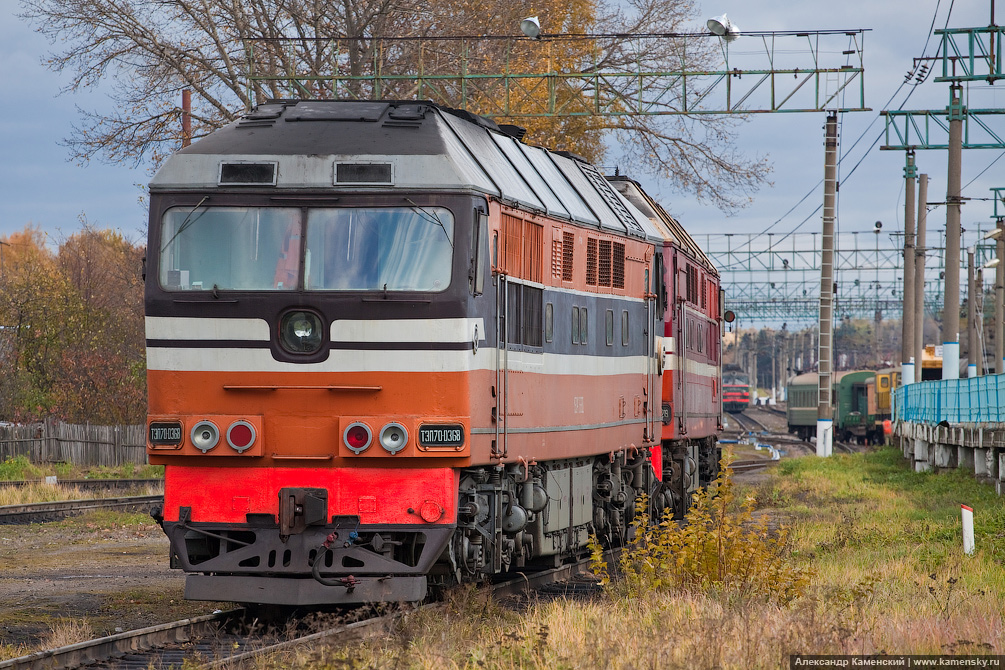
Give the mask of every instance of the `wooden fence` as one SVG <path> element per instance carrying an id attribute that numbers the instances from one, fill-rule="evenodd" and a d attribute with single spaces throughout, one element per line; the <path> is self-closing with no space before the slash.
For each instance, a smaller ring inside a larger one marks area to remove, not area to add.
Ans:
<path id="1" fill-rule="evenodd" d="M 127 463 L 146 464 L 145 426 L 141 425 L 111 426 L 77 425 L 54 421 L 48 421 L 41 423 L 17 425 L 0 425 L 0 462 L 18 456 L 25 456 L 33 463 L 69 462 L 75 465 L 90 466 L 117 466 Z"/>

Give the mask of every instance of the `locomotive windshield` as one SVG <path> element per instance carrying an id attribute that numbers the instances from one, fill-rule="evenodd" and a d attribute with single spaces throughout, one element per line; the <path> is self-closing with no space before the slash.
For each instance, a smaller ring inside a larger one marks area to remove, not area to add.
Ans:
<path id="1" fill-rule="evenodd" d="M 416 206 L 391 208 L 316 208 L 220 207 L 172 208 L 164 214 L 160 259 L 160 285 L 169 290 L 289 290 L 298 288 L 319 291 L 444 291 L 450 283 L 454 227 L 453 215 L 445 208 Z"/>

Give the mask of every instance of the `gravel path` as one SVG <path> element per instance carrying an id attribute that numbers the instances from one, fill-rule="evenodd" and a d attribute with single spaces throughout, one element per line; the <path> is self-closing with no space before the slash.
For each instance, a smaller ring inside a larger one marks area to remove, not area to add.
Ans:
<path id="1" fill-rule="evenodd" d="M 103 513 L 83 516 L 59 522 L 18 526 L 0 526 L 0 644 L 12 646 L 4 650 L 8 656 L 22 645 L 34 647 L 51 639 L 53 630 L 67 629 L 69 623 L 87 623 L 95 637 L 210 612 L 220 604 L 184 601 L 183 597 L 184 575 L 168 567 L 168 540 L 158 526 L 139 517 Z"/>

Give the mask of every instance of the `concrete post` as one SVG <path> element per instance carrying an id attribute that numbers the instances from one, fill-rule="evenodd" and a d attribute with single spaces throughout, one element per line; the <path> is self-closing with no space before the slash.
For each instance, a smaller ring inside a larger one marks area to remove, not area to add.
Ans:
<path id="1" fill-rule="evenodd" d="M 915 382 L 922 381 L 923 365 L 925 311 L 924 298 L 926 251 L 927 194 L 928 186 L 928 174 L 920 174 L 918 188 L 917 233 L 915 249 L 916 257 L 915 280 L 915 335 L 914 340 Z"/>
<path id="2" fill-rule="evenodd" d="M 915 302 L 914 296 L 915 288 L 915 193 L 916 170 L 914 151 L 908 151 L 904 171 L 905 176 L 904 265 L 902 322 L 901 384 L 905 385 L 914 382 L 914 370 Z"/>
<path id="3" fill-rule="evenodd" d="M 967 314 L 968 356 L 967 377 L 972 378 L 980 375 L 978 338 L 976 325 L 977 319 L 977 296 L 975 274 L 975 248 L 970 246 L 967 250 L 968 265 L 967 270 Z"/>
<path id="4" fill-rule="evenodd" d="M 994 321 L 995 355 L 994 365 L 996 374 L 1002 374 L 1005 370 L 1005 219 L 1000 218 L 997 220 L 998 236 L 996 240 L 996 258 L 998 262 L 995 268 L 995 298 Z"/>
<path id="5" fill-rule="evenodd" d="M 945 289 L 943 307 L 943 379 L 959 379 L 959 340 L 960 260 L 961 221 L 962 124 L 965 110 L 961 100 L 962 88 L 961 84 L 952 84 L 950 104 L 948 108 L 949 128 L 947 186 L 947 205 L 945 279 Z"/>
<path id="6" fill-rule="evenodd" d="M 819 324 L 819 363 L 818 386 L 817 456 L 828 457 L 832 454 L 833 432 L 833 411 L 831 401 L 833 350 L 833 283 L 835 206 L 837 186 L 837 153 L 838 145 L 837 116 L 835 112 L 828 112 L 825 133 L 825 162 L 821 270 L 821 282 Z"/>

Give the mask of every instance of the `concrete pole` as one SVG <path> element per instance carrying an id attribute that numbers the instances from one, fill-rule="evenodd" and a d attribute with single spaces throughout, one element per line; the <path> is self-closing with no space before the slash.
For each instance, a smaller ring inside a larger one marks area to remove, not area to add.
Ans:
<path id="1" fill-rule="evenodd" d="M 954 83 L 951 87 L 951 100 L 948 110 L 949 130 L 947 185 L 947 219 L 946 226 L 945 289 L 943 307 L 943 379 L 959 379 L 959 327 L 961 215 L 962 122 L 965 111 L 961 99 L 962 86 Z"/>
<path id="2" fill-rule="evenodd" d="M 970 246 L 967 250 L 968 267 L 967 272 L 967 315 L 968 355 L 967 378 L 973 378 L 979 374 L 979 367 L 978 362 L 979 358 L 976 327 L 977 319 L 977 295 L 975 275 L 975 248 Z"/>
<path id="3" fill-rule="evenodd" d="M 915 371 L 914 345 L 916 309 L 914 296 L 915 288 L 915 193 L 916 171 L 914 151 L 907 151 L 905 170 L 905 218 L 903 300 L 902 321 L 901 384 L 905 385 L 914 381 Z"/>
<path id="4" fill-rule="evenodd" d="M 838 137 L 836 112 L 828 112 L 825 133 L 825 163 L 821 266 L 821 281 L 819 325 L 818 417 L 816 450 L 819 457 L 828 457 L 832 456 L 833 434 L 833 411 L 831 402 L 833 351 L 833 328 L 834 236 L 837 182 L 837 167 Z"/>
<path id="5" fill-rule="evenodd" d="M 1005 369 L 1005 219 L 1000 218 L 996 221 L 999 233 L 996 239 L 996 258 L 998 262 L 995 268 L 995 308 L 994 312 L 995 318 L 994 322 L 995 352 L 995 373 L 1002 374 Z"/>
<path id="6" fill-rule="evenodd" d="M 778 334 L 772 332 L 771 357 L 771 382 L 772 386 L 771 391 L 771 403 L 774 404 L 777 400 L 777 380 L 778 378 L 777 373 L 779 361 Z"/>
<path id="7" fill-rule="evenodd" d="M 921 382 L 923 370 L 922 363 L 923 359 L 925 312 L 924 297 L 926 250 L 927 193 L 928 187 L 928 174 L 920 174 L 918 188 L 917 235 L 915 249 L 916 257 L 915 280 L 915 335 L 914 340 L 915 382 Z"/>

